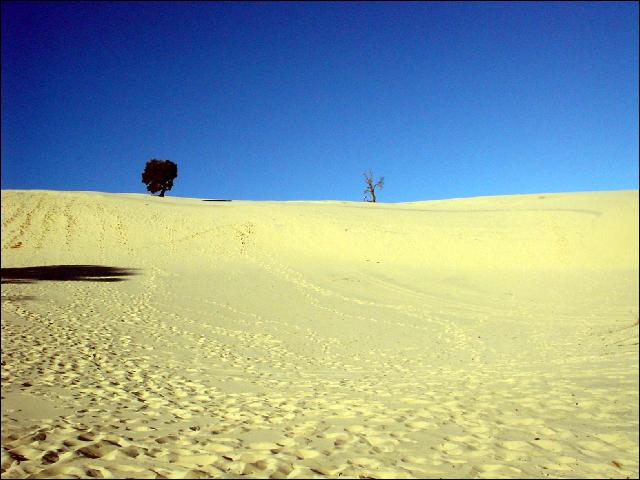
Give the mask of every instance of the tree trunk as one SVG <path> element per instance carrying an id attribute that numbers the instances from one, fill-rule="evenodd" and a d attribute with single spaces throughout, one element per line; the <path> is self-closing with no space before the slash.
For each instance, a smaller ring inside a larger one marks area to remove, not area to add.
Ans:
<path id="1" fill-rule="evenodd" d="M 166 189 L 163 188 L 161 191 L 159 196 L 161 197 L 165 197 L 164 196 Z"/>
<path id="2" fill-rule="evenodd" d="M 376 198 L 374 189 L 372 187 L 371 192 L 372 199 L 371 201 L 375 203 L 376 202 Z"/>

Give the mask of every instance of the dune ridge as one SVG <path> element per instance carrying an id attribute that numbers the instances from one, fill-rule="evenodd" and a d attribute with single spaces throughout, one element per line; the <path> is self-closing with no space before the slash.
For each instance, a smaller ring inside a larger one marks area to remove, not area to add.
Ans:
<path id="1" fill-rule="evenodd" d="M 200 199 L 109 193 L 2 190 L 2 478 L 239 478 L 515 478 L 638 477 L 638 190 L 483 197 L 395 204 L 350 202 L 207 202 Z"/>

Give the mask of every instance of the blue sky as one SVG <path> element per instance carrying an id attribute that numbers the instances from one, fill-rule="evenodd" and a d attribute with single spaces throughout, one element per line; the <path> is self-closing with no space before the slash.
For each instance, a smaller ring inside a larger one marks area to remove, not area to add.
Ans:
<path id="1" fill-rule="evenodd" d="M 74 3 L 2 2 L 2 188 L 80 190 L 146 193 L 140 174 L 149 158 L 170 159 L 178 164 L 179 175 L 169 196 L 263 200 L 363 200 L 363 171 L 370 169 L 387 180 L 378 201 L 395 202 L 489 195 L 638 188 L 638 3 L 365 2 L 222 2 L 80 2 Z"/>

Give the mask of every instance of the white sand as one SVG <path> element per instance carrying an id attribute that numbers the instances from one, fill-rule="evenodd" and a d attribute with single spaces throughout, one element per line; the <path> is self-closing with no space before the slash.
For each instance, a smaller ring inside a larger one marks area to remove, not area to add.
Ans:
<path id="1" fill-rule="evenodd" d="M 148 195 L 2 190 L 2 478 L 43 477 L 182 478 L 186 477 L 317 478 L 332 477 L 411 478 L 498 478 L 503 477 L 638 478 L 638 190 L 487 197 L 399 204 L 336 202 L 215 202 Z M 78 265 L 139 269 L 117 282 L 76 281 L 86 271 Z M 47 269 L 24 271 L 11 268 L 72 265 L 53 272 L 58 279 L 42 279 Z"/>

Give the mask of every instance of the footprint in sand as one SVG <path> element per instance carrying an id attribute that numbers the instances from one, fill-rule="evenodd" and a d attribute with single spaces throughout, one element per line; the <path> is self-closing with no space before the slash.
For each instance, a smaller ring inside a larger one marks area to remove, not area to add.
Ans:
<path id="1" fill-rule="evenodd" d="M 521 441 L 502 441 L 497 443 L 497 445 L 506 449 L 511 450 L 526 450 L 531 448 L 531 444 L 527 442 Z"/>
<path id="2" fill-rule="evenodd" d="M 419 420 L 416 421 L 409 421 L 405 423 L 405 426 L 411 430 L 415 431 L 424 430 L 431 428 L 435 426 L 436 425 L 430 422 Z"/>
<path id="3" fill-rule="evenodd" d="M 319 452 L 314 450 L 304 449 L 300 449 L 295 452 L 296 457 L 301 460 L 309 459 L 318 457 L 322 454 Z"/>
<path id="4" fill-rule="evenodd" d="M 563 445 L 558 442 L 550 440 L 546 440 L 537 440 L 534 444 L 542 449 L 550 451 L 556 453 L 563 451 Z"/>
<path id="5" fill-rule="evenodd" d="M 472 467 L 472 471 L 480 478 L 516 478 L 522 473 L 520 469 L 513 467 L 508 466 L 501 464 L 483 464 Z"/>
<path id="6" fill-rule="evenodd" d="M 77 452 L 89 458 L 94 459 L 112 460 L 116 457 L 117 453 L 116 447 L 111 444 L 107 442 L 99 442 L 90 445 L 79 448 Z"/>

